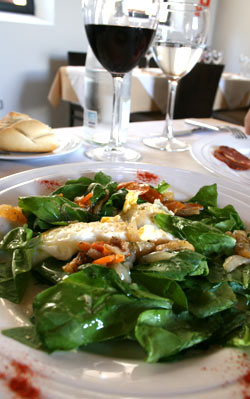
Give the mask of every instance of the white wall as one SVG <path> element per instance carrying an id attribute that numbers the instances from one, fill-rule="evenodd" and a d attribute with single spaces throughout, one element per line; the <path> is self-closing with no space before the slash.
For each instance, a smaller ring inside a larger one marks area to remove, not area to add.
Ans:
<path id="1" fill-rule="evenodd" d="M 29 115 L 55 127 L 64 126 L 68 126 L 68 109 L 67 104 L 63 103 L 56 109 L 52 108 L 47 99 L 49 88 L 58 67 L 63 64 L 67 64 L 67 51 L 86 51 L 87 47 L 87 41 L 82 24 L 81 7 L 81 0 L 55 0 L 55 19 L 53 25 L 28 24 L 0 21 L 1 52 L 0 63 L 0 98 L 4 103 L 4 107 L 0 112 L 0 118 L 12 110 L 29 114 Z"/>
<path id="2" fill-rule="evenodd" d="M 238 73 L 240 72 L 239 55 L 242 53 L 250 57 L 250 0 L 217 0 L 217 9 L 213 35 L 212 38 L 212 47 L 223 51 L 224 55 L 225 71 Z"/>
<path id="3" fill-rule="evenodd" d="M 25 24 L 0 21 L 1 52 L 0 63 L 0 98 L 4 103 L 4 109 L 0 110 L 0 118 L 13 110 L 26 113 L 54 127 L 68 126 L 68 105 L 63 102 L 55 109 L 51 107 L 47 99 L 48 92 L 54 76 L 58 67 L 67 63 L 67 51 L 86 51 L 87 41 L 82 24 L 81 7 L 81 0 L 55 0 L 55 19 L 53 25 Z M 208 42 L 213 47 L 224 52 L 225 71 L 239 72 L 239 54 L 243 53 L 250 56 L 250 0 L 211 0 L 211 14 L 210 31 Z M 43 3 L 46 0 L 35 0 Z"/>

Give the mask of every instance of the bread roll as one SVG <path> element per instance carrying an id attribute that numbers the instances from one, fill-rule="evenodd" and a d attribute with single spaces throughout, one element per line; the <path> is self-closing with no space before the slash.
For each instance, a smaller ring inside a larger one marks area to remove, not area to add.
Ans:
<path id="1" fill-rule="evenodd" d="M 19 152 L 50 152 L 54 150 L 59 146 L 55 135 L 52 129 L 47 125 L 37 120 L 31 118 L 25 114 L 15 112 L 11 112 L 0 120 L 0 150 L 4 151 Z"/>

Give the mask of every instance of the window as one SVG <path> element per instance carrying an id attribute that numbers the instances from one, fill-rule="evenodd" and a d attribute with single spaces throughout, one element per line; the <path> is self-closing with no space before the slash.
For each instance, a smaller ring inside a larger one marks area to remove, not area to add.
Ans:
<path id="1" fill-rule="evenodd" d="M 0 0 L 0 11 L 10 12 L 26 14 L 34 15 L 35 14 L 34 5 L 34 0 Z"/>

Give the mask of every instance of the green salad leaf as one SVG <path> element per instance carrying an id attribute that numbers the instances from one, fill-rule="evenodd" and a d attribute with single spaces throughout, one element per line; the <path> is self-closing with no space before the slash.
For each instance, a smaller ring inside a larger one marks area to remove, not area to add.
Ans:
<path id="1" fill-rule="evenodd" d="M 4 237 L 0 244 L 0 250 L 4 251 L 5 254 L 2 261 L 0 261 L 0 297 L 5 298 L 15 303 L 20 303 L 26 290 L 28 283 L 30 272 L 32 268 L 32 257 L 35 249 L 39 242 L 39 238 L 32 239 L 33 231 L 26 227 L 21 227 L 12 230 Z"/>
<path id="2" fill-rule="evenodd" d="M 172 234 L 176 237 L 189 241 L 194 247 L 196 251 L 206 256 L 215 253 L 224 253 L 231 254 L 233 249 L 235 246 L 235 240 L 234 238 L 223 233 L 218 229 L 214 227 L 198 221 L 188 220 L 190 219 L 164 214 L 158 214 L 155 216 L 155 220 L 158 226 L 164 230 Z"/>
<path id="3" fill-rule="evenodd" d="M 132 277 L 134 274 L 134 272 L 143 272 L 146 276 L 146 274 L 160 279 L 163 278 L 178 281 L 183 281 L 187 276 L 191 276 L 204 275 L 208 274 L 208 267 L 206 259 L 204 256 L 196 252 L 186 250 L 184 251 L 176 252 L 170 259 L 153 262 L 149 264 L 140 264 L 134 265 L 132 272 Z"/>
<path id="4" fill-rule="evenodd" d="M 135 335 L 138 341 L 145 350 L 147 354 L 147 361 L 151 363 L 174 355 L 183 350 L 196 345 L 208 339 L 218 327 L 218 318 L 215 316 L 205 320 L 197 319 L 187 312 L 183 312 L 179 314 L 174 314 L 172 310 L 155 309 L 151 310 L 148 310 L 140 314 L 135 329 Z"/>
<path id="5" fill-rule="evenodd" d="M 36 329 L 44 346 L 50 351 L 73 349 L 89 343 L 102 341 L 126 335 L 134 328 L 138 315 L 144 310 L 152 308 L 171 308 L 171 301 L 166 298 L 159 297 L 141 289 L 132 288 L 129 284 L 122 282 L 116 272 L 110 269 L 96 266 L 92 266 L 71 275 L 54 286 L 42 292 L 36 296 L 33 304 Z"/>

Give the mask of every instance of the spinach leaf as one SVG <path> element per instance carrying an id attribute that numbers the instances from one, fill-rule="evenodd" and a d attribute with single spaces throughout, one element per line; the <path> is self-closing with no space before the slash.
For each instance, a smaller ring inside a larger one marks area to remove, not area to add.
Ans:
<path id="1" fill-rule="evenodd" d="M 205 318 L 212 315 L 223 311 L 234 306 L 237 302 L 237 298 L 229 284 L 226 282 L 221 282 L 214 284 L 209 283 L 207 280 L 199 278 L 200 279 L 193 279 L 189 278 L 191 279 L 185 281 L 182 285 L 188 300 L 188 306 L 189 310 L 192 314 L 198 318 Z M 186 289 L 183 287 L 188 287 Z"/>
<path id="2" fill-rule="evenodd" d="M 226 253 L 231 254 L 233 249 L 235 246 L 235 239 L 223 233 L 218 229 L 212 226 L 209 226 L 204 223 L 197 221 L 190 220 L 180 217 L 163 214 L 158 214 L 155 216 L 155 220 L 158 226 L 164 230 L 171 233 L 176 237 L 180 239 L 184 239 L 190 242 L 194 246 L 196 251 L 206 256 L 215 253 Z"/>
<path id="3" fill-rule="evenodd" d="M 219 257 L 217 258 L 209 261 L 209 271 L 208 280 L 213 283 L 222 282 L 224 281 L 237 283 L 239 284 L 244 288 L 248 288 L 250 283 L 250 264 L 243 265 L 238 267 L 234 270 L 231 272 L 227 272 L 223 267 L 223 258 Z"/>
<path id="4" fill-rule="evenodd" d="M 175 281 L 163 277 L 163 273 L 153 272 L 155 273 L 149 273 L 138 270 L 132 270 L 132 277 L 133 281 L 144 286 L 151 292 L 157 295 L 171 299 L 174 303 L 173 302 L 173 306 L 178 309 L 178 308 L 187 309 L 188 305 L 187 298 L 183 290 L 179 284 Z"/>
<path id="5" fill-rule="evenodd" d="M 238 229 L 244 229 L 244 225 L 239 215 L 235 209 L 232 205 L 228 205 L 223 208 L 217 208 L 217 199 L 218 195 L 217 190 L 217 184 L 202 187 L 195 196 L 191 198 L 188 202 L 195 202 L 199 203 L 204 206 L 204 208 L 199 215 L 191 216 L 190 220 L 199 220 L 205 223 L 215 227 L 219 229 L 224 232 L 228 231 L 232 231 Z"/>
<path id="6" fill-rule="evenodd" d="M 91 180 L 87 178 L 82 178 L 75 181 L 67 181 L 65 185 L 61 187 L 60 187 L 52 193 L 52 196 L 62 194 L 64 198 L 66 198 L 72 201 L 73 201 L 75 197 L 80 197 L 86 195 L 87 193 L 88 188 L 92 181 L 93 180 Z"/>
<path id="7" fill-rule="evenodd" d="M 65 261 L 61 261 L 56 259 L 52 257 L 45 259 L 42 263 L 35 265 L 32 270 L 32 274 L 37 278 L 37 280 L 50 285 L 55 285 L 68 275 L 68 274 L 64 272 L 62 268 L 65 264 Z"/>
<path id="8" fill-rule="evenodd" d="M 100 171 L 95 174 L 94 180 L 98 183 L 99 183 L 104 186 L 108 185 L 111 181 L 111 177 L 107 175 Z"/>
<path id="9" fill-rule="evenodd" d="M 244 229 L 244 225 L 239 215 L 235 209 L 232 205 L 228 205 L 223 208 L 211 207 L 207 207 L 206 217 L 204 217 L 204 212 L 202 221 L 219 229 L 223 232 L 230 231 L 239 230 Z"/>
<path id="10" fill-rule="evenodd" d="M 60 350 L 69 350 L 93 342 L 98 342 L 126 335 L 134 328 L 138 315 L 143 311 L 150 308 L 171 308 L 171 302 L 167 299 L 159 297 L 141 289 L 138 289 L 132 285 L 122 282 L 116 272 L 111 269 L 96 266 L 92 266 L 71 275 L 54 286 L 44 291 L 37 295 L 33 304 L 36 329 L 44 345 L 49 351 Z"/>
<path id="11" fill-rule="evenodd" d="M 38 335 L 34 326 L 22 326 L 24 327 L 19 327 L 8 329 L 2 331 L 3 335 L 7 336 L 10 338 L 14 339 L 19 342 L 32 348 L 37 349 L 45 349 L 42 347 L 42 343 Z"/>
<path id="12" fill-rule="evenodd" d="M 235 307 L 220 313 L 221 321 L 218 330 L 213 334 L 209 340 L 209 345 L 216 343 L 224 346 L 237 347 L 242 348 L 250 346 L 250 312 L 246 310 L 242 311 L 242 310 Z"/>
<path id="13" fill-rule="evenodd" d="M 210 206 L 215 207 L 217 206 L 217 197 L 218 199 L 217 185 L 215 184 L 211 184 L 213 185 L 205 186 L 201 187 L 197 193 L 197 194 L 187 201 L 187 202 L 191 202 L 198 203 L 207 208 Z"/>
<path id="14" fill-rule="evenodd" d="M 47 229 L 53 225 L 65 225 L 69 222 L 75 221 L 88 222 L 96 220 L 96 217 L 66 198 L 58 196 L 32 196 L 28 197 L 20 197 L 18 203 L 28 217 L 28 222 L 31 221 L 31 229 L 38 226 L 42 229 L 46 228 Z M 33 218 L 29 218 L 30 214 L 36 217 L 35 222 L 34 222 Z"/>
<path id="15" fill-rule="evenodd" d="M 169 184 L 163 180 L 163 181 L 160 182 L 155 188 L 160 194 L 164 194 L 170 187 L 170 184 Z"/>
<path id="16" fill-rule="evenodd" d="M 193 346 L 208 339 L 218 327 L 218 320 L 217 316 L 213 316 L 204 320 L 195 318 L 187 312 L 183 312 L 179 314 L 174 314 L 172 310 L 154 309 L 152 310 L 148 310 L 140 314 L 135 329 L 135 337 L 147 353 L 147 361 L 152 363 L 175 354 L 183 350 Z"/>
<path id="17" fill-rule="evenodd" d="M 52 195 L 64 194 L 63 195 L 63 196 L 72 201 L 73 201 L 75 197 L 80 196 L 86 195 L 89 191 L 89 186 L 94 183 L 98 183 L 103 186 L 105 186 L 111 182 L 111 178 L 103 173 L 104 172 L 100 172 L 96 173 L 93 179 L 86 177 L 81 177 L 77 179 L 73 179 L 69 180 L 65 183 L 65 185 L 54 191 Z"/>
<path id="18" fill-rule="evenodd" d="M 226 343 L 227 346 L 237 347 L 239 348 L 250 347 L 250 312 L 248 311 L 244 313 L 244 322 L 240 325 L 238 329 L 235 329 L 232 333 L 228 335 Z"/>
<path id="19" fill-rule="evenodd" d="M 208 275 L 208 268 L 206 258 L 202 255 L 198 253 L 191 251 L 186 250 L 186 251 L 177 252 L 174 256 L 169 259 L 150 263 L 150 264 L 136 264 L 132 270 L 132 279 L 135 271 L 143 272 L 145 275 L 156 278 L 161 279 L 161 278 L 166 279 L 178 281 L 183 281 L 187 276 Z"/>
<path id="20" fill-rule="evenodd" d="M 115 216 L 118 212 L 122 210 L 125 199 L 127 192 L 127 190 L 123 188 L 113 193 L 108 200 L 103 206 L 100 211 L 100 216 Z"/>
<path id="21" fill-rule="evenodd" d="M 3 262 L 0 262 L 0 297 L 5 298 L 15 303 L 20 303 L 26 289 L 28 282 L 30 271 L 32 267 L 32 259 L 35 248 L 39 242 L 39 238 L 32 238 L 32 231 L 26 227 L 21 227 L 12 230 L 5 236 L 0 244 L 0 249 L 4 251 L 5 255 Z"/>

